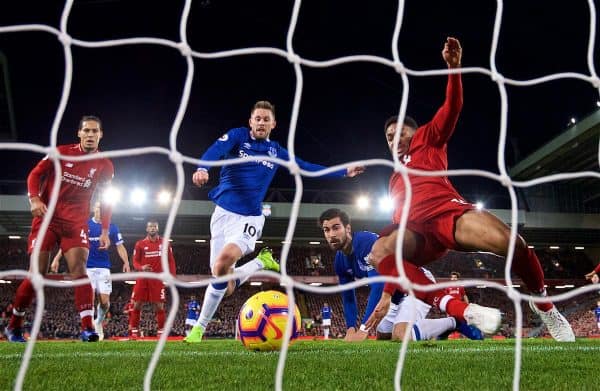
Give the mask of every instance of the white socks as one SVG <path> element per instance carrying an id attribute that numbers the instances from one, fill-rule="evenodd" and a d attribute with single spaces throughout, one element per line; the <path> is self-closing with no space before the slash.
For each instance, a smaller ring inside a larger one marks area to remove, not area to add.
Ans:
<path id="1" fill-rule="evenodd" d="M 106 316 L 106 313 L 100 303 L 97 306 L 97 313 L 96 324 L 102 324 Z"/>
<path id="2" fill-rule="evenodd" d="M 199 318 L 195 327 L 201 325 L 205 329 L 210 321 L 213 317 L 216 311 L 226 292 L 227 288 L 227 282 L 216 284 L 218 286 L 216 288 L 212 283 L 208 285 L 205 294 Z"/>
<path id="3" fill-rule="evenodd" d="M 263 264 L 258 258 L 254 258 L 254 259 L 241 266 L 234 269 L 235 273 L 242 272 L 247 274 L 247 275 L 236 280 L 236 288 L 245 283 L 249 279 L 251 274 L 264 268 Z"/>

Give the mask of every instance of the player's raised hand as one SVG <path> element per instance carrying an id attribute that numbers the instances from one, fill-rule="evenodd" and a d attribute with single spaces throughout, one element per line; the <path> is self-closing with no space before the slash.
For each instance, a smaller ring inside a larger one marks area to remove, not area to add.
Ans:
<path id="1" fill-rule="evenodd" d="M 381 297 L 376 307 L 371 315 L 365 324 L 367 330 L 377 326 L 381 320 L 385 317 L 389 309 L 391 301 L 391 296 L 389 293 L 383 292 Z"/>
<path id="2" fill-rule="evenodd" d="M 45 203 L 38 197 L 33 197 L 31 198 L 30 199 L 30 208 L 31 212 L 34 217 L 42 217 L 46 214 L 47 210 L 47 207 Z"/>
<path id="3" fill-rule="evenodd" d="M 99 245 L 98 249 L 101 250 L 106 250 L 109 248 L 110 244 L 110 240 L 108 234 L 108 232 L 103 229 L 103 230 L 99 238 Z"/>
<path id="4" fill-rule="evenodd" d="M 346 176 L 349 177 L 354 177 L 361 174 L 365 171 L 365 167 L 363 166 L 356 166 L 352 167 L 348 167 L 347 170 Z"/>
<path id="5" fill-rule="evenodd" d="M 192 181 L 196 186 L 200 187 L 207 183 L 209 179 L 209 175 L 207 171 L 203 170 L 197 170 L 193 175 Z"/>
<path id="6" fill-rule="evenodd" d="M 442 51 L 442 55 L 449 68 L 457 68 L 461 66 L 462 54 L 462 48 L 458 39 L 452 37 L 448 37 L 445 43 L 444 48 Z"/>

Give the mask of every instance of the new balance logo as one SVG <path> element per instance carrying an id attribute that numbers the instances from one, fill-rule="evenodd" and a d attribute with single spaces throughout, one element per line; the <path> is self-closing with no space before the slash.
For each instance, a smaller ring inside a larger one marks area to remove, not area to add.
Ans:
<path id="1" fill-rule="evenodd" d="M 411 156 L 409 155 L 404 155 L 402 159 L 404 164 L 404 165 L 408 165 L 411 161 Z"/>

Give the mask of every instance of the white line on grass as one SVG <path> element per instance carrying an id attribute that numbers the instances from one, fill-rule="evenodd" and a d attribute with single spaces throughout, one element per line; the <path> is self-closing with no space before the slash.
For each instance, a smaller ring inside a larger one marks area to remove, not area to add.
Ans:
<path id="1" fill-rule="evenodd" d="M 33 353 L 33 359 L 52 359 L 69 358 L 75 356 L 79 358 L 94 358 L 113 357 L 136 358 L 147 358 L 151 356 L 152 352 L 142 352 L 126 351 L 122 352 L 114 351 L 97 351 L 93 352 L 79 352 L 71 354 L 65 353 Z M 514 352 L 514 347 L 506 346 L 498 347 L 486 346 L 467 348 L 460 348 L 444 347 L 442 346 L 429 348 L 408 350 L 408 354 L 415 355 L 437 353 L 477 353 L 500 352 Z M 228 356 L 244 356 L 262 354 L 275 355 L 279 352 L 262 352 L 234 351 L 221 351 L 217 352 L 211 351 L 207 352 L 203 351 L 164 351 L 161 356 L 170 357 L 191 357 Z M 544 352 L 600 352 L 600 346 L 584 346 L 558 345 L 556 346 L 535 346 L 523 347 L 523 351 L 535 353 Z M 293 356 L 301 356 L 327 353 L 334 354 L 355 355 L 358 351 L 351 349 L 336 350 L 318 349 L 310 349 L 312 350 L 289 351 L 288 355 Z M 11 360 L 23 357 L 22 353 L 0 354 L 0 360 Z M 362 349 L 360 353 L 379 353 L 390 352 L 390 349 Z"/>

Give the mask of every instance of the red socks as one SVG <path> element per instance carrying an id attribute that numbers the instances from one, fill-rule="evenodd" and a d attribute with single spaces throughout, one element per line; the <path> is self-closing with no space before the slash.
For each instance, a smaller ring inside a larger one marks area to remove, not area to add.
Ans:
<path id="1" fill-rule="evenodd" d="M 140 319 L 140 315 L 141 311 L 139 310 L 132 309 L 129 314 L 130 314 L 129 321 L 129 329 L 138 331 L 137 330 L 139 326 Z"/>
<path id="2" fill-rule="evenodd" d="M 516 251 L 514 255 L 512 269 L 523 281 L 529 290 L 534 294 L 541 294 L 545 292 L 544 283 L 544 274 L 539 260 L 533 249 L 527 248 L 526 251 Z M 536 307 L 545 312 L 551 310 L 553 306 L 552 302 L 546 302 L 544 303 L 535 303 Z"/>
<path id="3" fill-rule="evenodd" d="M 423 285 L 430 285 L 434 283 L 427 277 L 422 269 L 406 261 L 402 261 L 403 266 L 407 277 L 411 282 Z M 378 266 L 378 272 L 382 275 L 395 276 L 395 277 L 399 276 L 395 261 L 395 254 L 391 254 L 381 260 Z M 431 291 L 427 292 L 415 290 L 415 296 L 419 299 L 431 305 L 438 306 L 441 299 L 444 295 L 443 290 Z M 384 286 L 384 291 L 391 294 L 397 289 L 403 291 L 400 285 L 391 283 L 386 283 Z"/>
<path id="4" fill-rule="evenodd" d="M 464 316 L 464 312 L 468 305 L 468 304 L 458 299 L 453 298 L 446 303 L 446 307 L 445 312 L 450 316 L 455 317 L 458 321 L 465 322 Z"/>
<path id="5" fill-rule="evenodd" d="M 158 330 L 160 330 L 164 329 L 165 321 L 166 318 L 165 311 L 164 309 L 160 310 L 156 310 L 156 314 L 157 326 Z"/>
<path id="6" fill-rule="evenodd" d="M 79 313 L 81 318 L 81 325 L 83 330 L 94 329 L 93 322 L 93 290 L 91 285 L 92 284 L 88 283 L 83 285 L 75 287 L 74 291 L 75 295 L 75 305 L 76 309 Z M 75 280 L 87 278 L 88 276 L 84 275 L 76 278 Z"/>
<path id="7" fill-rule="evenodd" d="M 23 324 L 23 318 L 25 314 L 25 310 L 29 307 L 32 302 L 34 295 L 34 290 L 30 280 L 26 278 L 19 286 L 17 290 L 15 295 L 15 299 L 13 305 L 13 312 L 9 322 L 8 327 L 12 329 L 21 328 Z"/>
<path id="8" fill-rule="evenodd" d="M 434 283 L 427 277 L 422 269 L 408 262 L 402 261 L 407 278 L 412 282 L 422 285 L 430 285 Z M 446 293 L 442 289 L 428 292 L 415 290 L 415 295 L 418 299 L 438 308 L 440 308 L 440 304 Z M 468 304 L 458 299 L 450 299 L 445 306 L 445 311 L 448 315 L 453 316 L 460 321 L 464 321 L 463 313 Z M 391 254 L 379 262 L 378 271 L 381 275 L 399 276 L 396 266 L 395 259 L 395 254 Z M 403 291 L 401 287 L 397 284 L 389 283 L 384 284 L 384 291 L 391 294 L 397 289 Z"/>

